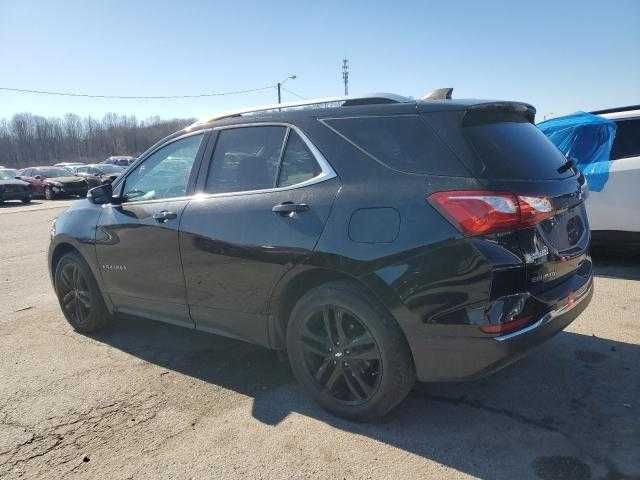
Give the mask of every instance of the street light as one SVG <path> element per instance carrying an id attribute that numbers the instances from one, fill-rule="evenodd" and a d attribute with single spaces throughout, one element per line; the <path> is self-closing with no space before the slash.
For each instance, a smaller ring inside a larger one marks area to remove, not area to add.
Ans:
<path id="1" fill-rule="evenodd" d="M 297 77 L 297 75 L 291 75 L 289 76 L 283 80 L 277 83 L 277 87 L 278 103 L 279 105 L 281 102 L 281 86 L 289 80 L 295 80 Z"/>

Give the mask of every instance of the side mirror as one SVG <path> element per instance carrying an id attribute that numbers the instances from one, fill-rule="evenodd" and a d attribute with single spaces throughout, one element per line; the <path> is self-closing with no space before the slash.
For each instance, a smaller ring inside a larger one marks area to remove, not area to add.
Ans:
<path id="1" fill-rule="evenodd" d="M 95 187 L 91 189 L 87 192 L 87 197 L 90 202 L 94 204 L 109 204 L 107 203 L 117 204 L 121 203 L 121 199 L 113 197 L 113 190 L 111 184 L 102 184 L 102 185 Z"/>
<path id="2" fill-rule="evenodd" d="M 37 180 L 41 180 L 44 178 L 40 175 L 36 175 L 34 178 Z"/>

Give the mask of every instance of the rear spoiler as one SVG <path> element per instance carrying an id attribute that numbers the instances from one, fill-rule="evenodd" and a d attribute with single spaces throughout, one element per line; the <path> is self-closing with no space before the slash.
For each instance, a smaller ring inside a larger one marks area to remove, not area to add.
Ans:
<path id="1" fill-rule="evenodd" d="M 448 100 L 452 98 L 453 88 L 449 87 L 445 87 L 447 88 L 442 88 L 436 89 L 426 94 L 419 99 L 421 100 Z"/>
<path id="2" fill-rule="evenodd" d="M 530 123 L 534 123 L 536 110 L 532 105 L 520 102 L 496 101 L 498 102 L 489 102 L 472 105 L 466 108 L 466 112 L 463 118 L 462 125 L 466 126 L 512 120 L 517 120 L 522 121 L 523 119 Z"/>

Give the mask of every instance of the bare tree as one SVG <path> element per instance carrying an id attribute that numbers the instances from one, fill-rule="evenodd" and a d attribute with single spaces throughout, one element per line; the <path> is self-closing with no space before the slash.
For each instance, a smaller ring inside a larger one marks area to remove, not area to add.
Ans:
<path id="1" fill-rule="evenodd" d="M 47 118 L 26 113 L 21 113 L 13 116 L 10 120 L 0 118 L 0 165 L 18 168 L 35 165 L 43 165 L 66 161 L 98 162 L 112 155 L 138 155 L 161 138 L 193 122 L 193 119 L 182 119 L 162 120 L 158 117 L 151 117 L 140 122 L 135 116 L 128 116 L 108 113 L 100 121 L 91 117 L 82 118 L 75 114 L 67 114 L 62 118 Z"/>

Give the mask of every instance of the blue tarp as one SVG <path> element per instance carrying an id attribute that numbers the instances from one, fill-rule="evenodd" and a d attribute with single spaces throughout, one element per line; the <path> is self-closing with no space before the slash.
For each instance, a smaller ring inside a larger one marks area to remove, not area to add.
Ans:
<path id="1" fill-rule="evenodd" d="M 616 131 L 616 126 L 614 122 L 599 116 L 583 112 L 578 113 L 541 122 L 538 126 L 541 130 L 562 152 L 568 158 L 574 160 L 579 170 L 584 174 L 587 179 L 590 190 L 600 192 L 609 178 L 610 155 Z"/>

